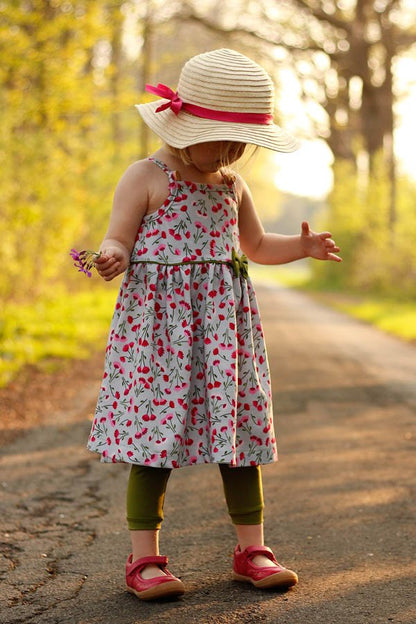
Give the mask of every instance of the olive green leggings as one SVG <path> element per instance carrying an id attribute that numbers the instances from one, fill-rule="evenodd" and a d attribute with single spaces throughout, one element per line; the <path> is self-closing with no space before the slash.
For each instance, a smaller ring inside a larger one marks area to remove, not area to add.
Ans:
<path id="1" fill-rule="evenodd" d="M 132 465 L 127 488 L 127 521 L 129 530 L 155 530 L 160 529 L 163 518 L 163 507 L 168 480 L 172 470 L 168 468 L 156 468 L 145 466 Z M 260 466 L 255 466 L 232 468 L 225 464 L 219 464 L 228 511 L 233 523 L 239 525 L 257 525 L 263 523 L 263 497 L 262 482 Z"/>

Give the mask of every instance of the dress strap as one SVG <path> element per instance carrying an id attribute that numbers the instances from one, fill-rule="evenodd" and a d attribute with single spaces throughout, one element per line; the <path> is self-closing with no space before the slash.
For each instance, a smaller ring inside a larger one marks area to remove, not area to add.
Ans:
<path id="1" fill-rule="evenodd" d="M 174 179 L 174 172 L 170 170 L 166 164 L 159 160 L 153 157 L 149 157 L 148 160 L 156 165 L 166 173 L 166 174 L 169 178 L 173 177 Z"/>

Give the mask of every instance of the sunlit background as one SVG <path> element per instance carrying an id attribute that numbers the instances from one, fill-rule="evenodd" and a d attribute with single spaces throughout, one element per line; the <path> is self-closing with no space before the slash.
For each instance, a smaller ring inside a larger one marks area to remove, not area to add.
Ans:
<path id="1" fill-rule="evenodd" d="M 143 125 L 133 105 L 153 98 L 143 90 L 146 83 L 163 82 L 175 88 L 182 64 L 193 55 L 222 46 L 236 49 L 264 66 L 276 84 L 276 121 L 300 139 L 301 150 L 288 156 L 262 150 L 242 166 L 266 228 L 284 233 L 298 232 L 301 220 L 308 219 L 314 228 L 330 229 L 342 248 L 343 265 L 298 263 L 285 273 L 253 267 L 254 279 L 280 280 L 307 289 L 326 300 L 410 340 L 416 339 L 416 172 L 413 155 L 416 138 L 416 0 L 172 0 L 89 1 L 85 0 L 19 0 L 0 3 L 0 68 L 2 123 L 0 138 L 0 226 L 2 231 L 0 290 L 2 305 L 0 315 L 0 384 L 10 379 L 23 364 L 53 358 L 86 356 L 105 333 L 117 285 L 104 286 L 95 276 L 90 281 L 74 271 L 68 254 L 71 247 L 97 249 L 107 226 L 114 186 L 132 160 L 148 156 L 158 145 L 158 139 Z"/>

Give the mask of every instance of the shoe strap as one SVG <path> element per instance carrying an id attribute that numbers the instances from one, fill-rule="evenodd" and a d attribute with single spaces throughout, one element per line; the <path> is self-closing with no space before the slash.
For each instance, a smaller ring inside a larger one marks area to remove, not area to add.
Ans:
<path id="1" fill-rule="evenodd" d="M 130 565 L 128 570 L 128 574 L 132 574 L 133 572 L 140 571 L 148 565 L 153 564 L 161 567 L 162 569 L 167 566 L 168 562 L 168 557 L 164 556 L 149 556 L 143 557 L 138 559 L 131 564 Z"/>
<path id="2" fill-rule="evenodd" d="M 247 556 L 251 561 L 256 555 L 261 555 L 265 556 L 273 562 L 277 564 L 277 562 L 273 552 L 269 547 L 263 546 L 248 546 L 245 550 Z"/>

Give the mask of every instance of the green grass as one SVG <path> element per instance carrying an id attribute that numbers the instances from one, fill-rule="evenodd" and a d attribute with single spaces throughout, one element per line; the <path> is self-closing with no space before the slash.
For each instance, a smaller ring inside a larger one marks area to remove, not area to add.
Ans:
<path id="1" fill-rule="evenodd" d="M 9 303 L 4 308 L 0 322 L 0 388 L 12 379 L 23 365 L 65 359 L 86 358 L 96 349 L 102 346 L 107 335 L 116 297 L 116 291 L 91 282 L 91 290 L 76 293 L 56 292 L 46 300 L 29 305 L 20 305 Z"/>
<path id="2" fill-rule="evenodd" d="M 369 323 L 386 332 L 408 341 L 416 341 L 416 301 L 404 302 L 391 299 L 377 297 L 365 296 L 359 298 L 353 297 L 349 298 L 341 295 L 334 294 L 333 296 L 325 297 L 330 305 L 335 308 L 347 313 L 354 317 Z"/>
<path id="3" fill-rule="evenodd" d="M 250 262 L 249 271 L 251 279 L 255 282 L 262 282 L 302 289 L 306 287 L 310 280 L 310 272 L 307 266 L 299 263 L 279 266 L 261 265 L 251 264 Z"/>
<path id="4" fill-rule="evenodd" d="M 310 282 L 310 278 L 307 268 L 303 269 L 288 267 L 253 266 L 249 271 L 254 281 L 280 284 L 307 292 L 327 305 L 346 313 L 356 318 L 371 324 L 388 333 L 410 342 L 416 341 L 416 300 L 403 301 L 398 298 L 371 295 L 351 294 L 343 292 L 324 291 L 316 288 Z"/>

